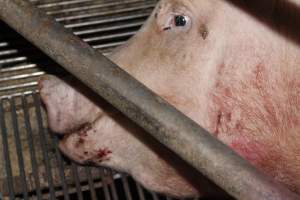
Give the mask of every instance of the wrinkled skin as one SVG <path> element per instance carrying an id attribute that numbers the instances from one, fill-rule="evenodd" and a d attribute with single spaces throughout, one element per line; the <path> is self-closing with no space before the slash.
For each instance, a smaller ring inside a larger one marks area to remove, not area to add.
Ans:
<path id="1" fill-rule="evenodd" d="M 255 19 L 225 1 L 217 0 L 161 0 L 152 15 L 141 30 L 123 46 L 110 55 L 111 59 L 128 72 L 211 133 L 261 170 L 287 186 L 293 191 L 300 192 L 300 53 L 299 46 L 288 39 L 288 35 L 278 34 Z M 48 111 L 49 125 L 52 130 L 62 134 L 67 133 L 60 145 L 61 150 L 72 159 L 80 163 L 93 163 L 97 165 L 109 167 L 129 173 L 144 186 L 154 191 L 182 197 L 199 195 L 206 189 L 194 181 L 189 172 L 184 172 L 181 162 L 174 164 L 168 153 L 159 145 L 147 137 L 142 131 L 113 109 L 107 110 L 108 106 L 91 100 L 89 95 L 83 94 L 79 87 L 48 75 L 40 80 L 41 97 Z M 185 26 L 176 26 L 174 19 L 175 14 L 185 16 L 186 22 Z M 299 0 L 293 0 L 299 5 Z"/>

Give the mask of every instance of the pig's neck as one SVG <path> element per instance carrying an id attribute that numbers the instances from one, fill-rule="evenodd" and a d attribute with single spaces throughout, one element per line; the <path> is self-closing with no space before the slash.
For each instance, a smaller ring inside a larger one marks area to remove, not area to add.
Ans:
<path id="1" fill-rule="evenodd" d="M 298 47 L 290 41 L 277 33 L 272 32 L 271 30 L 249 16 L 236 9 L 224 11 L 230 12 L 230 18 L 217 21 L 215 25 L 219 26 L 218 31 L 215 36 L 221 38 L 218 47 L 212 55 L 216 58 L 213 68 L 204 69 L 208 77 L 201 84 L 209 87 L 204 96 L 206 106 L 202 106 L 202 114 L 207 113 L 204 118 L 200 118 L 199 123 L 249 161 L 282 182 L 288 182 L 292 185 L 296 186 L 295 190 L 300 190 L 300 141 L 299 137 L 300 127 L 299 121 L 300 117 L 300 79 L 299 60 L 300 52 Z M 293 163 L 294 167 L 286 166 L 286 163 Z"/>

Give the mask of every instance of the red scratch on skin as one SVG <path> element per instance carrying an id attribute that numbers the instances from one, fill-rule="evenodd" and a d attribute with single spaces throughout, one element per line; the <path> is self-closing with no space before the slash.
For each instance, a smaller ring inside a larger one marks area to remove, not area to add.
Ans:
<path id="1" fill-rule="evenodd" d="M 264 151 L 261 151 L 261 147 L 256 143 L 252 142 L 248 142 L 241 139 L 236 139 L 231 143 L 231 147 L 235 150 L 242 156 L 246 159 L 252 161 L 257 161 L 260 157 L 259 155 Z"/>
<path id="2" fill-rule="evenodd" d="M 266 112 L 266 119 L 267 119 L 266 123 L 273 127 L 278 127 L 280 124 L 277 119 L 276 108 L 274 104 L 274 100 L 271 97 L 269 90 L 271 90 L 267 87 L 270 87 L 268 81 L 269 78 L 265 68 L 262 64 L 258 64 L 254 70 L 255 76 L 254 86 L 256 87 L 258 91 L 260 96 L 261 96 L 263 105 Z"/>
<path id="3" fill-rule="evenodd" d="M 111 151 L 107 148 L 99 148 L 97 152 L 97 157 L 100 163 L 101 162 L 106 160 L 110 160 L 109 159 L 108 155 L 112 153 L 112 151 Z"/>
<path id="4" fill-rule="evenodd" d="M 272 164 L 269 163 L 271 162 L 275 162 L 279 163 L 280 161 L 280 153 L 276 151 L 273 147 L 269 145 L 265 142 L 256 141 L 252 140 L 248 140 L 245 138 L 238 138 L 233 141 L 230 145 L 232 149 L 233 149 L 240 155 L 247 160 L 251 162 L 251 163 L 264 170 L 273 170 L 272 168 Z"/>

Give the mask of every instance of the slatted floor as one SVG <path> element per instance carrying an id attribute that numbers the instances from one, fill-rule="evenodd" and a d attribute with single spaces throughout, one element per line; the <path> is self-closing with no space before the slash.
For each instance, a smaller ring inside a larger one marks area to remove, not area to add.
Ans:
<path id="1" fill-rule="evenodd" d="M 85 199 L 90 199 L 94 200 L 98 199 L 115 200 L 125 199 L 129 200 L 140 199 L 166 199 L 163 197 L 145 190 L 128 176 L 114 172 L 108 169 L 89 167 L 83 167 L 69 161 L 62 157 L 57 147 L 58 138 L 51 134 L 46 127 L 45 122 L 45 114 L 41 108 L 38 92 L 28 92 L 22 95 L 17 95 L 10 98 L 2 98 L 0 105 L 0 122 L 2 138 L 2 147 L 5 172 L 6 176 L 1 181 L 1 190 L 4 196 L 10 199 Z"/>
<path id="2" fill-rule="evenodd" d="M 78 166 L 62 156 L 57 147 L 58 138 L 48 131 L 46 116 L 40 101 L 37 87 L 37 79 L 45 73 L 60 74 L 66 73 L 58 65 L 3 23 L 0 22 L 0 132 L 0 159 L 0 198 L 9 199 L 79 199 L 132 200 L 139 199 L 143 200 L 150 199 L 170 199 L 145 190 L 141 186 L 126 175 L 118 173 L 108 169 Z M 138 30 L 155 6 L 156 0 L 32 0 L 28 0 L 54 18 L 102 53 L 107 54 L 114 48 L 122 44 Z"/>

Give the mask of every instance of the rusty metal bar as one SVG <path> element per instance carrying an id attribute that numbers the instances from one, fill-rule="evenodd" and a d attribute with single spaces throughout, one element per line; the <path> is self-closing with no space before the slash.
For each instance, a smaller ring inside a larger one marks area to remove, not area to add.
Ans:
<path id="1" fill-rule="evenodd" d="M 62 26 L 26 1 L 22 0 L 0 0 L 0 15 L 3 20 L 26 38 L 37 46 L 71 73 L 109 102 L 142 127 L 159 141 L 173 151 L 183 159 L 233 196 L 238 199 L 249 200 L 277 200 L 281 199 L 288 200 L 295 200 L 300 198 L 297 195 L 258 171 L 246 161 L 240 157 L 225 145 L 216 139 L 190 119 L 171 106 L 140 83 L 123 70 L 103 56 Z"/>

